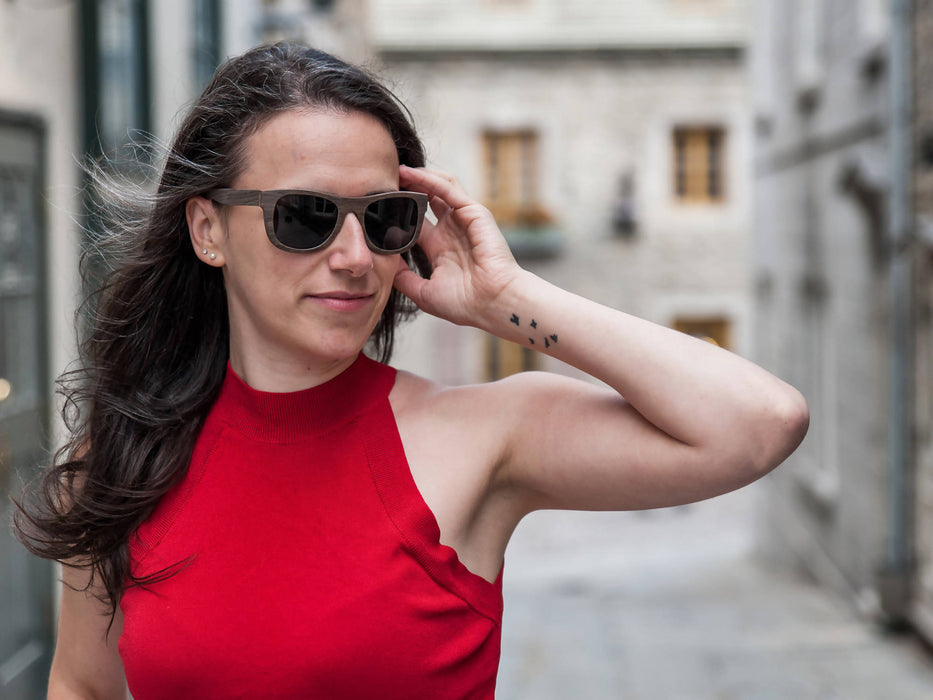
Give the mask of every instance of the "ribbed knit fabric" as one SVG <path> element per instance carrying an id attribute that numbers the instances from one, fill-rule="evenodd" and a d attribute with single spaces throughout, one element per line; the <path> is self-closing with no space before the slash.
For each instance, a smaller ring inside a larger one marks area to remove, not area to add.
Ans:
<path id="1" fill-rule="evenodd" d="M 220 395 L 197 442 L 188 471 L 131 540 L 133 573 L 144 576 L 186 562 L 175 574 L 146 588 L 130 587 L 120 601 L 125 623 L 119 646 L 133 699 L 232 698 L 493 698 L 499 655 L 502 608 L 501 575 L 494 585 L 466 569 L 452 549 L 439 543 L 439 527 L 412 480 L 388 398 L 396 371 L 362 356 L 347 371 L 326 384 L 301 392 L 277 394 L 253 391 L 229 369 Z"/>

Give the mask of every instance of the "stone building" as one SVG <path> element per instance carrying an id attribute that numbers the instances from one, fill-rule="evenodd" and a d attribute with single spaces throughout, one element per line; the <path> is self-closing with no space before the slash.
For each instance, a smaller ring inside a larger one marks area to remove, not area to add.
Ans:
<path id="1" fill-rule="evenodd" d="M 933 3 L 874 0 L 761 0 L 755 4 L 751 65 L 755 130 L 755 221 L 754 274 L 757 359 L 802 389 L 811 407 L 811 429 L 801 448 L 771 477 L 762 530 L 765 551 L 775 559 L 800 565 L 869 614 L 896 623 L 907 622 L 933 638 L 933 468 L 930 440 L 931 410 L 931 262 L 929 220 L 933 198 L 931 139 L 930 38 Z"/>
<path id="2" fill-rule="evenodd" d="M 368 27 L 375 64 L 411 109 L 426 141 L 430 164 L 453 173 L 471 193 L 492 208 L 521 264 L 559 285 L 616 308 L 716 340 L 741 353 L 751 352 L 748 258 L 751 150 L 744 67 L 747 26 L 745 0 L 717 0 L 701 3 L 593 0 L 569 3 L 552 0 L 448 0 L 371 0 Z M 568 367 L 474 331 L 422 317 L 401 333 L 397 364 L 451 383 L 473 382 L 533 367 L 571 373 Z"/>

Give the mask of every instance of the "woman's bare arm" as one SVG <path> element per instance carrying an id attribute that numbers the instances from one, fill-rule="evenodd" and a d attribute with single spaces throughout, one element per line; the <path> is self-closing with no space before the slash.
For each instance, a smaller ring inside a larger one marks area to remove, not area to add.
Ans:
<path id="1" fill-rule="evenodd" d="M 93 589 L 84 590 L 88 585 L 89 571 L 84 568 L 62 566 L 62 597 L 56 648 L 50 675 L 48 694 L 50 700 L 92 699 L 97 700 L 125 700 L 128 696 L 123 666 L 117 646 L 122 630 L 122 614 L 118 608 L 113 624 L 108 633 L 110 618 L 104 604 L 94 597 Z"/>
<path id="2" fill-rule="evenodd" d="M 569 379 L 541 374 L 519 375 L 502 383 L 497 392 L 510 417 L 505 459 L 497 476 L 498 483 L 528 492 L 530 508 L 637 509 L 675 505 L 719 495 L 757 479 L 784 460 L 802 440 L 808 424 L 807 405 L 798 391 L 749 361 L 706 342 L 586 300 L 524 272 L 490 309 L 487 330 L 525 345 L 546 346 L 543 351 L 607 383 L 612 391 Z M 517 315 L 521 325 L 510 322 Z"/>
<path id="3" fill-rule="evenodd" d="M 471 325 L 563 360 L 609 385 L 610 391 L 583 382 L 540 374 L 528 374 L 491 385 L 473 393 L 496 417 L 502 456 L 489 478 L 490 492 L 505 493 L 515 516 L 536 508 L 623 509 L 656 507 L 709 498 L 751 482 L 781 462 L 802 441 L 809 419 L 805 401 L 796 390 L 751 362 L 705 342 L 568 293 L 517 267 L 489 212 L 469 198 L 454 179 L 436 171 L 402 168 L 402 186 L 429 193 L 438 222 L 426 226 L 421 244 L 434 264 L 434 275 L 427 281 L 401 269 L 395 284 L 425 311 L 459 324 Z"/>

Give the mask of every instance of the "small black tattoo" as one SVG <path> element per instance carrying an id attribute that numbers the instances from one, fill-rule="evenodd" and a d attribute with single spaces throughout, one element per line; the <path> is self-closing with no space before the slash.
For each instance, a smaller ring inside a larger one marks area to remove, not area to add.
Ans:
<path id="1" fill-rule="evenodd" d="M 535 320 L 533 319 L 530 324 L 531 328 L 535 329 L 537 328 L 537 324 Z"/>
<path id="2" fill-rule="evenodd" d="M 545 337 L 545 347 L 548 348 L 550 347 L 550 343 L 547 337 Z"/>
<path id="3" fill-rule="evenodd" d="M 530 344 L 534 345 L 535 343 L 534 339 L 529 337 L 528 339 L 530 343 Z"/>
<path id="4" fill-rule="evenodd" d="M 552 334 L 551 336 L 550 334 L 550 339 L 555 343 L 556 343 L 558 342 L 558 338 L 557 334 Z"/>
<path id="5" fill-rule="evenodd" d="M 510 321 L 517 326 L 520 325 L 519 317 L 515 314 L 513 313 L 511 318 Z"/>

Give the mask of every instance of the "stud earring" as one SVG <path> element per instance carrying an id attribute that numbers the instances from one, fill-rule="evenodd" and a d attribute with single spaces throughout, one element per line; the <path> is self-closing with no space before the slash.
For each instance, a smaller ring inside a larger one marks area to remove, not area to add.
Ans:
<path id="1" fill-rule="evenodd" d="M 208 253 L 207 249 L 202 249 L 202 253 L 203 255 L 207 255 Z"/>
<path id="2" fill-rule="evenodd" d="M 217 257 L 216 256 L 212 251 L 209 256 L 210 259 L 213 260 Z"/>

